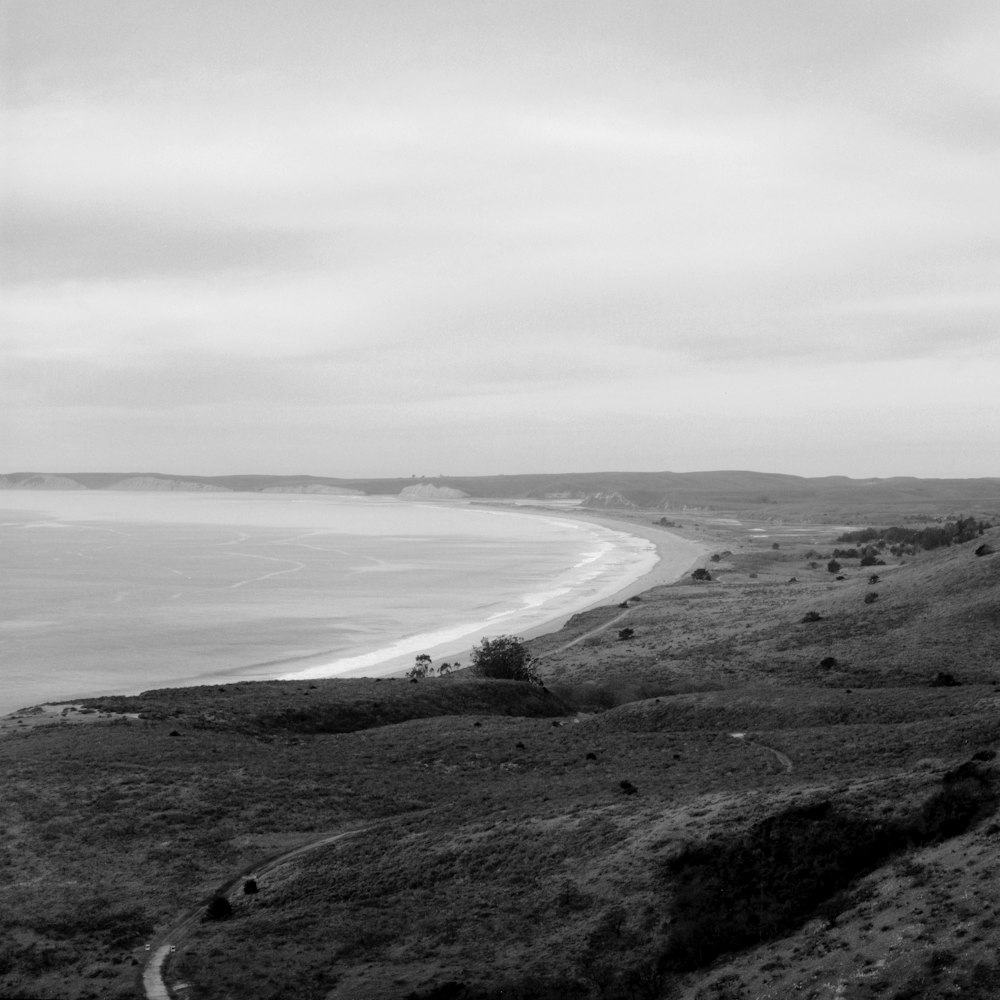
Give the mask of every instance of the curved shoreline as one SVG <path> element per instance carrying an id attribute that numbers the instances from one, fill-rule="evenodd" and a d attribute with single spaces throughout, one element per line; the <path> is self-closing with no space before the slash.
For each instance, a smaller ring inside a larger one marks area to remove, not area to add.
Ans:
<path id="1" fill-rule="evenodd" d="M 516 610 L 502 617 L 492 630 L 481 624 L 417 652 L 427 652 L 437 664 L 451 658 L 467 664 L 473 645 L 485 634 L 513 633 L 527 639 L 559 631 L 573 616 L 590 609 L 617 603 L 657 586 L 676 581 L 708 551 L 704 544 L 661 528 L 648 519 L 653 515 L 616 516 L 602 512 L 570 510 L 497 501 L 437 503 L 433 506 L 484 507 L 506 515 L 569 521 L 581 525 L 598 526 L 620 534 L 644 539 L 656 546 L 655 562 L 628 582 L 617 590 L 594 598 L 594 591 L 581 593 L 582 602 L 574 602 L 570 591 L 560 608 L 550 617 L 520 628 L 517 622 L 525 617 Z M 189 687 L 209 683 L 223 683 L 247 680 L 302 679 L 321 677 L 397 676 L 413 665 L 414 650 L 407 650 L 352 669 L 337 669 L 335 660 L 317 664 L 315 653 L 302 658 L 313 662 L 296 669 L 295 659 L 270 661 L 266 676 L 246 676 L 246 667 L 233 669 L 225 679 L 214 671 L 211 679 L 185 678 L 169 684 L 156 686 Z M 67 701 L 57 703 L 50 698 L 45 700 L 46 704 L 61 705 L 94 695 L 79 693 L 72 696 L 68 693 Z M 127 693 L 138 693 L 139 687 L 130 685 Z"/>
<path id="2" fill-rule="evenodd" d="M 565 608 L 546 620 L 530 627 L 514 631 L 520 638 L 529 639 L 557 632 L 574 616 L 594 608 L 616 604 L 658 586 L 674 583 L 711 551 L 703 542 L 693 540 L 653 524 L 593 511 L 562 510 L 543 507 L 528 507 L 500 502 L 481 501 L 475 505 L 506 513 L 559 519 L 587 524 L 596 524 L 613 531 L 642 538 L 653 543 L 656 549 L 657 559 L 653 566 L 613 593 L 585 603 Z M 303 679 L 322 677 L 342 677 L 346 678 L 399 676 L 412 666 L 414 653 L 409 651 L 373 664 L 325 675 L 320 673 L 320 667 L 284 675 L 278 679 Z M 466 633 L 462 638 L 432 646 L 424 650 L 435 663 L 455 659 L 467 664 L 473 646 L 481 636 Z M 464 502 L 455 506 L 469 506 Z"/>

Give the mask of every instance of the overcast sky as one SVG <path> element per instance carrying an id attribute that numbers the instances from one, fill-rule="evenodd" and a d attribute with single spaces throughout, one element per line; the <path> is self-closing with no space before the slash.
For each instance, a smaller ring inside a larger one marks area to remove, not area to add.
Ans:
<path id="1" fill-rule="evenodd" d="M 812 475 L 1000 476 L 1000 6 L 989 2 L 814 0 L 289 0 L 3 0 L 3 295 L 0 307 L 0 471 L 276 472 L 339 476 L 741 468 Z"/>

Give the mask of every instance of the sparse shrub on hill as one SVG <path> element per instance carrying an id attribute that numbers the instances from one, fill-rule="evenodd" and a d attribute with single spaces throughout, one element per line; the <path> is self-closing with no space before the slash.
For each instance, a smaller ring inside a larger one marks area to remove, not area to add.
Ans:
<path id="1" fill-rule="evenodd" d="M 487 678 L 526 681 L 533 683 L 541 683 L 530 654 L 520 639 L 507 635 L 502 635 L 492 639 L 484 637 L 481 643 L 472 650 L 472 671 L 475 676 Z"/>
<path id="2" fill-rule="evenodd" d="M 712 578 L 708 570 L 702 567 L 693 571 L 691 575 L 692 579 L 696 581 L 710 581 Z"/>
<path id="3" fill-rule="evenodd" d="M 829 573 L 834 574 L 838 573 L 841 568 L 841 564 L 835 559 L 831 559 L 827 564 L 827 569 Z"/>
<path id="4" fill-rule="evenodd" d="M 431 657 L 427 654 L 420 654 L 416 656 L 414 666 L 407 671 L 406 677 L 411 680 L 417 680 L 425 678 L 431 673 L 432 663 Z"/>

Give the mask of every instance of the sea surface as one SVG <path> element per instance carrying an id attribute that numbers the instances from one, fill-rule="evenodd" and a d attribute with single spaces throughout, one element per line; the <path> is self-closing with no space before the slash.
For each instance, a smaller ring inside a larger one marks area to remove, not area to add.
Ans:
<path id="1" fill-rule="evenodd" d="M 485 636 L 522 633 L 613 595 L 652 568 L 658 559 L 653 542 L 594 523 L 541 513 L 383 498 L 301 494 L 139 493 L 96 491 L 0 491 L 0 714 L 41 702 L 112 693 L 132 693 L 153 688 L 267 678 L 375 675 L 402 671 L 421 652 L 438 658 L 468 648 Z"/>

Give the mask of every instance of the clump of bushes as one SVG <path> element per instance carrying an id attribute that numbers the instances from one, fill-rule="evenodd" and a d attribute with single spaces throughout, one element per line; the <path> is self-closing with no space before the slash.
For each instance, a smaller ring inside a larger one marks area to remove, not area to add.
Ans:
<path id="1" fill-rule="evenodd" d="M 932 526 L 918 529 L 895 526 L 884 528 L 869 528 L 845 533 L 837 538 L 837 542 L 875 543 L 875 550 L 889 546 L 894 555 L 905 551 L 914 552 L 918 549 L 928 550 L 968 542 L 983 534 L 993 524 L 970 517 L 958 516 Z"/>
<path id="2" fill-rule="evenodd" d="M 484 637 L 479 645 L 472 648 L 472 672 L 475 676 L 487 678 L 522 681 L 541 684 L 540 679 L 530 654 L 520 639 L 507 635 L 502 635 L 492 639 Z"/>

